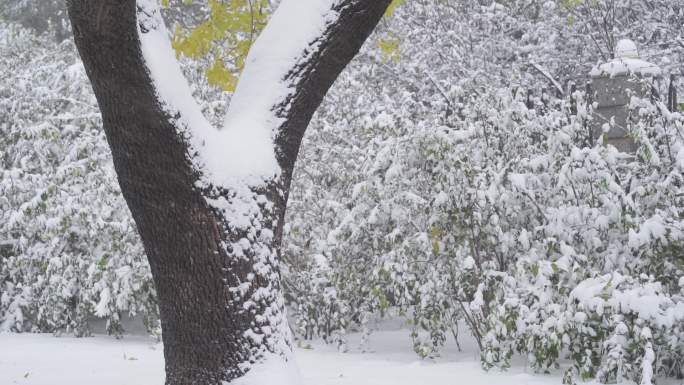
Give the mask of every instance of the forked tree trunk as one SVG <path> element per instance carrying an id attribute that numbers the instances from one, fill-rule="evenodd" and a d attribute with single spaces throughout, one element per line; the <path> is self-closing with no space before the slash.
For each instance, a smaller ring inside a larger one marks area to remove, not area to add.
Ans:
<path id="1" fill-rule="evenodd" d="M 163 105 L 141 48 L 141 36 L 159 26 L 146 20 L 160 21 L 156 11 L 130 0 L 68 0 L 68 6 L 76 43 L 97 98 L 122 191 L 135 220 L 148 257 L 158 294 L 166 364 L 166 383 L 170 385 L 215 385 L 244 376 L 254 364 L 272 354 L 285 356 L 290 348 L 279 280 L 278 257 L 284 216 L 292 172 L 304 131 L 323 97 L 341 71 L 357 52 L 382 16 L 391 0 L 320 0 L 332 4 L 337 14 L 317 39 L 302 49 L 302 58 L 287 74 L 292 92 L 271 107 L 280 119 L 273 145 L 281 173 L 259 185 L 215 185 L 204 179 L 203 170 L 193 162 L 194 150 L 176 115 Z M 237 204 L 248 208 L 236 215 L 231 207 Z M 306 20 L 290 20 L 293 24 L 310 22 Z"/>

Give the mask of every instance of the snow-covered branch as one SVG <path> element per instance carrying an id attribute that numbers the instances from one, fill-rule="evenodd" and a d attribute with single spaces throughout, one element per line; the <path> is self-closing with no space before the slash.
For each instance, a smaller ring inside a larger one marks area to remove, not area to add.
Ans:
<path id="1" fill-rule="evenodd" d="M 170 115 L 177 118 L 178 128 L 184 137 L 189 139 L 196 165 L 213 184 L 224 186 L 235 178 L 248 178 L 252 183 L 273 178 L 281 172 L 276 156 L 274 141 L 289 112 L 291 99 L 303 81 L 301 76 L 291 76 L 294 70 L 303 66 L 315 55 L 324 44 L 324 38 L 329 26 L 335 24 L 340 17 L 340 9 L 352 1 L 324 0 L 284 0 L 273 15 L 270 21 L 251 49 L 246 61 L 246 65 L 221 129 L 213 127 L 202 114 L 181 71 L 170 44 L 167 30 L 160 15 L 158 2 L 154 0 L 138 0 L 139 32 L 143 56 L 158 93 L 160 101 Z"/>

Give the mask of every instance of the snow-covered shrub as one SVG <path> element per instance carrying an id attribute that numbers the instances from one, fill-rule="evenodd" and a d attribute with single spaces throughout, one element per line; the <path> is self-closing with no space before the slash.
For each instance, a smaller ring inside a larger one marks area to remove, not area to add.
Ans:
<path id="1" fill-rule="evenodd" d="M 508 173 L 511 183 L 498 185 L 492 201 L 499 205 L 504 197 L 518 195 L 511 210 L 500 218 L 498 227 L 513 229 L 512 233 L 502 232 L 496 245 L 505 245 L 508 238 L 514 241 L 507 250 L 492 250 L 493 254 L 502 253 L 511 266 L 499 272 L 506 273 L 488 317 L 489 328 L 484 336 L 483 362 L 485 366 L 507 364 L 507 358 L 515 351 L 526 353 L 532 366 L 541 371 L 556 365 L 567 352 L 582 379 L 597 377 L 606 382 L 614 382 L 626 377 L 640 382 L 644 372 L 642 363 L 651 349 L 657 353 L 653 368 L 654 374 L 681 377 L 682 326 L 684 319 L 684 304 L 678 281 L 684 275 L 682 217 L 682 192 L 684 187 L 680 157 L 684 155 L 683 141 L 679 134 L 684 127 L 683 116 L 662 111 L 660 103 L 650 103 L 642 100 L 632 104 L 642 118 L 632 131 L 640 147 L 635 157 L 618 153 L 615 149 L 601 145 L 581 148 L 576 145 L 585 128 L 581 119 L 568 119 L 552 132 L 540 146 L 530 147 L 501 172 Z M 538 211 L 538 216 L 524 215 L 526 198 L 535 205 L 527 210 Z M 494 211 L 504 212 L 504 206 Z"/>
<path id="2" fill-rule="evenodd" d="M 119 320 L 122 314 L 142 314 L 151 330 L 156 328 L 156 297 L 148 265 L 132 219 L 120 192 L 95 99 L 75 49 L 69 41 L 58 45 L 46 37 L 36 37 L 20 28 L 0 24 L 0 135 L 0 330 L 66 332 L 82 335 L 89 333 L 88 319 L 93 317 L 106 318 L 108 332 L 117 334 L 122 331 Z"/>
<path id="3" fill-rule="evenodd" d="M 422 356 L 436 355 L 446 339 L 464 332 L 456 327 L 463 320 L 482 348 L 483 367 L 506 367 L 514 353 L 527 354 L 532 367 L 543 372 L 569 357 L 574 367 L 566 376 L 569 382 L 576 376 L 614 382 L 621 378 L 647 382 L 645 365 L 653 351 L 653 375 L 681 376 L 681 343 L 680 318 L 682 262 L 682 116 L 665 111 L 661 102 L 633 99 L 632 114 L 641 116 L 630 132 L 640 147 L 634 158 L 595 142 L 589 122 L 591 109 L 576 92 L 575 103 L 555 99 L 549 90 L 568 80 L 582 81 L 610 41 L 597 48 L 585 30 L 588 24 L 571 22 L 588 10 L 568 9 L 568 2 L 433 2 L 416 0 L 398 9 L 398 16 L 382 27 L 360 56 L 340 78 L 316 117 L 303 145 L 292 194 L 285 237 L 286 276 L 294 315 L 302 336 L 343 338 L 342 331 L 370 328 L 367 321 L 389 310 L 404 315 L 413 328 L 414 349 Z M 637 296 L 659 287 L 662 313 L 675 318 L 669 327 L 604 304 L 601 313 L 586 310 L 573 289 L 612 273 L 623 281 L 609 293 Z M 629 35 L 642 43 L 645 58 L 661 49 L 656 43 L 684 17 L 680 6 L 660 1 L 652 13 L 619 13 L 625 23 L 655 14 L 663 23 L 642 23 L 628 31 L 611 30 L 608 39 Z M 675 67 L 660 55 L 655 58 L 666 72 Z M 670 58 L 681 57 L 682 51 L 673 47 Z"/>
<path id="4" fill-rule="evenodd" d="M 68 18 L 66 2 L 58 0 L 0 0 L 0 21 L 7 21 L 20 24 L 25 28 L 34 32 L 40 34 L 54 38 L 57 42 L 61 42 L 71 36 L 71 29 Z"/>
<path id="5" fill-rule="evenodd" d="M 375 110 L 360 124 L 354 157 L 337 156 L 348 136 L 323 125 L 314 135 L 327 135 L 329 148 L 313 148 L 317 153 L 307 171 L 334 188 L 346 188 L 345 200 L 311 184 L 303 197 L 294 195 L 294 202 L 325 202 L 315 214 L 312 231 L 297 229 L 288 250 L 295 256 L 314 248 L 317 253 L 311 265 L 299 264 L 301 273 L 290 271 L 291 283 L 302 291 L 292 298 L 300 325 L 337 323 L 337 331 L 366 326 L 360 322 L 390 309 L 403 313 L 413 326 L 414 349 L 422 356 L 436 355 L 448 337 L 459 335 L 458 320 L 464 320 L 482 348 L 483 367 L 506 367 L 514 353 L 528 354 L 530 365 L 541 371 L 558 366 L 561 359 L 571 358 L 576 376 L 614 382 L 623 378 L 649 382 L 644 362 L 652 362 L 653 375 L 681 376 L 682 299 L 679 282 L 684 273 L 682 259 L 682 157 L 683 116 L 664 111 L 661 103 L 635 99 L 632 104 L 633 114 L 641 117 L 631 131 L 640 148 L 634 157 L 592 140 L 589 108 L 576 93 L 575 113 L 567 101 L 536 100 L 531 110 L 522 90 L 486 90 L 478 96 L 469 95 L 466 87 L 449 90 L 455 100 L 468 100 L 460 108 L 458 120 L 415 119 Z M 640 313 L 626 304 L 631 300 L 653 305 L 652 313 Z M 301 334 L 307 337 L 325 335 L 329 329 L 316 328 Z M 321 318 L 317 303 L 336 310 Z M 611 283 L 597 291 L 592 283 L 596 279 Z M 584 287 L 593 287 L 593 296 L 587 298 Z M 356 163 L 356 174 L 343 163 Z M 292 225 L 306 226 L 306 221 L 295 219 Z M 351 175 L 346 185 L 336 177 Z"/>

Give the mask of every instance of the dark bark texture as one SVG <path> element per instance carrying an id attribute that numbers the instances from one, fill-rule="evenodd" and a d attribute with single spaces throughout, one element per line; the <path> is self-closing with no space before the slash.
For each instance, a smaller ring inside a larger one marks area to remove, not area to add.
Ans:
<path id="1" fill-rule="evenodd" d="M 274 298 L 266 298 L 251 311 L 245 310 L 245 302 L 256 289 L 268 287 L 277 292 L 280 284 L 273 274 L 261 274 L 254 271 L 255 251 L 247 249 L 236 254 L 231 245 L 242 239 L 250 239 L 255 246 L 261 234 L 248 234 L 234 229 L 224 216 L 208 204 L 206 198 L 218 194 L 230 201 L 231 191 L 201 191 L 194 186 L 201 176 L 192 164 L 188 144 L 178 133 L 174 118 L 162 108 L 141 52 L 136 13 L 143 11 L 134 0 L 68 0 L 68 7 L 75 40 L 102 112 L 104 129 L 111 149 L 122 192 L 132 213 L 144 245 L 158 292 L 166 365 L 166 385 L 215 385 L 244 375 L 245 369 L 241 364 L 255 359 L 265 348 L 245 337 L 245 332 L 256 327 L 268 327 L 267 321 L 256 321 L 254 315 L 273 305 Z M 275 236 L 267 239 L 267 247 L 277 256 L 291 176 L 303 134 L 313 114 L 337 76 L 358 51 L 383 14 L 391 0 L 346 0 L 338 5 L 339 21 L 329 25 L 316 50 L 294 68 L 287 79 L 298 79 L 292 96 L 274 108 L 285 120 L 276 141 L 276 153 L 283 171 L 282 176 L 263 191 L 254 192 L 266 195 L 273 204 L 262 204 L 257 229 L 274 231 Z M 230 289 L 250 281 L 249 293 L 240 293 Z M 277 265 L 274 261 L 271 271 L 278 275 Z M 266 344 L 265 350 L 274 350 Z"/>

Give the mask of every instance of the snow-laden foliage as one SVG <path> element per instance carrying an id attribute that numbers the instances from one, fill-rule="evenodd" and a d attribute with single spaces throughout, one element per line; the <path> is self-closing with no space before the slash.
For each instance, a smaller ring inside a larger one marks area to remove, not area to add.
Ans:
<path id="1" fill-rule="evenodd" d="M 302 147 L 296 183 L 290 203 L 284 253 L 289 268 L 286 282 L 298 333 L 306 339 L 319 336 L 344 348 L 346 331 L 357 328 L 372 330 L 372 319 L 389 311 L 404 315 L 413 327 L 414 350 L 423 357 L 436 355 L 446 339 L 470 332 L 481 346 L 483 367 L 507 367 L 513 354 L 526 354 L 532 367 L 543 372 L 568 357 L 573 364 L 566 379 L 597 377 L 606 383 L 627 379 L 650 384 L 652 375 L 682 377 L 684 302 L 680 279 L 684 274 L 682 150 L 683 122 L 680 114 L 667 112 L 662 100 L 632 100 L 633 135 L 640 148 L 633 157 L 603 145 L 590 133 L 591 105 L 580 91 L 571 96 L 566 81 L 574 81 L 581 90 L 591 67 L 602 60 L 590 23 L 579 21 L 588 12 L 610 12 L 614 2 L 596 2 L 596 9 L 577 9 L 574 2 L 451 2 L 413 1 L 398 9 L 397 16 L 385 25 L 328 96 Z M 610 39 L 631 37 L 642 43 L 642 56 L 660 64 L 666 75 L 674 70 L 684 50 L 668 41 L 684 15 L 676 3 L 631 3 L 655 8 L 639 15 L 623 11 L 610 28 Z M 654 85 L 665 96 L 663 81 Z M 467 331 L 457 329 L 464 321 Z"/>
<path id="2" fill-rule="evenodd" d="M 369 319 L 391 307 L 401 310 L 414 325 L 414 348 L 421 356 L 435 355 L 448 337 L 458 335 L 458 320 L 464 320 L 481 346 L 484 367 L 506 366 L 514 352 L 526 353 L 533 368 L 544 371 L 568 355 L 582 378 L 598 377 L 608 383 L 622 378 L 640 379 L 648 344 L 657 352 L 656 374 L 681 377 L 684 343 L 684 278 L 683 198 L 684 118 L 657 110 L 653 104 L 634 101 L 643 118 L 633 132 L 641 147 L 635 158 L 599 144 L 587 148 L 586 106 L 580 101 L 577 115 L 561 104 L 543 112 L 527 108 L 521 96 L 508 91 L 486 97 L 487 103 L 476 103 L 454 127 L 421 125 L 387 136 L 373 135 L 371 156 L 357 155 L 362 175 L 351 181 L 346 202 L 316 199 L 323 206 L 314 225 L 335 224 L 324 238 L 312 238 L 318 233 L 300 230 L 306 222 L 293 220 L 289 231 L 304 239 L 312 253 L 310 266 L 292 276 L 294 309 L 302 336 L 321 335 L 339 342 L 349 326 L 364 326 Z M 366 123 L 371 130 L 383 131 L 389 117 L 382 113 Z M 293 244 L 288 251 L 295 256 L 301 249 Z M 331 175 L 319 176 L 323 181 L 335 183 Z M 304 198 L 315 197 L 316 190 L 308 190 Z M 401 127 L 401 121 L 393 121 L 392 128 Z M 336 168 L 335 161 L 323 162 Z"/>
<path id="3" fill-rule="evenodd" d="M 37 38 L 20 28 L 4 27 L 0 29 L 0 121 L 0 291 L 0 330 L 89 333 L 88 319 L 95 316 L 106 319 L 109 333 L 121 333 L 120 318 L 122 314 L 142 314 L 151 329 L 156 328 L 156 297 L 146 260 L 130 214 L 120 193 L 109 150 L 101 126 L 100 116 L 83 68 L 72 44 L 67 42 L 57 45 L 47 38 Z"/>
<path id="4" fill-rule="evenodd" d="M 681 114 L 667 112 L 661 100 L 632 100 L 633 130 L 639 149 L 633 157 L 601 144 L 589 131 L 592 105 L 580 91 L 571 96 L 566 83 L 573 80 L 581 91 L 590 69 L 611 56 L 615 42 L 626 37 L 636 40 L 643 58 L 660 65 L 666 75 L 681 67 L 684 45 L 680 31 L 684 15 L 680 2 L 628 0 L 585 2 L 564 1 L 410 0 L 399 5 L 341 77 L 317 113 L 303 144 L 291 193 L 283 249 L 285 293 L 299 338 L 322 338 L 345 349 L 345 333 L 356 328 L 372 332 L 374 319 L 388 313 L 403 315 L 411 325 L 414 350 L 422 357 L 436 356 L 447 339 L 471 333 L 479 343 L 484 368 L 507 367 L 513 354 L 525 354 L 534 370 L 544 371 L 570 361 L 566 381 L 594 378 L 610 383 L 630 380 L 650 385 L 656 376 L 682 377 L 684 357 L 684 224 L 684 122 Z M 118 190 L 94 100 L 71 44 L 59 45 L 10 28 L 0 38 L 0 72 L 10 74 L 0 80 L 0 116 L 2 163 L 0 278 L 0 321 L 4 329 L 86 332 L 88 317 L 107 317 L 114 332 L 120 313 L 144 313 L 153 326 L 156 312 L 150 275 L 132 221 Z M 202 68 L 184 61 L 183 68 L 208 120 L 217 125 L 225 115 L 226 99 L 208 85 Z M 663 96 L 665 83 L 655 84 Z"/>
<path id="5" fill-rule="evenodd" d="M 58 42 L 60 42 L 70 37 L 70 27 L 66 7 L 66 2 L 58 0 L 0 0 L 0 21 L 5 20 L 18 23 L 38 34 L 44 34 L 53 38 Z"/>

